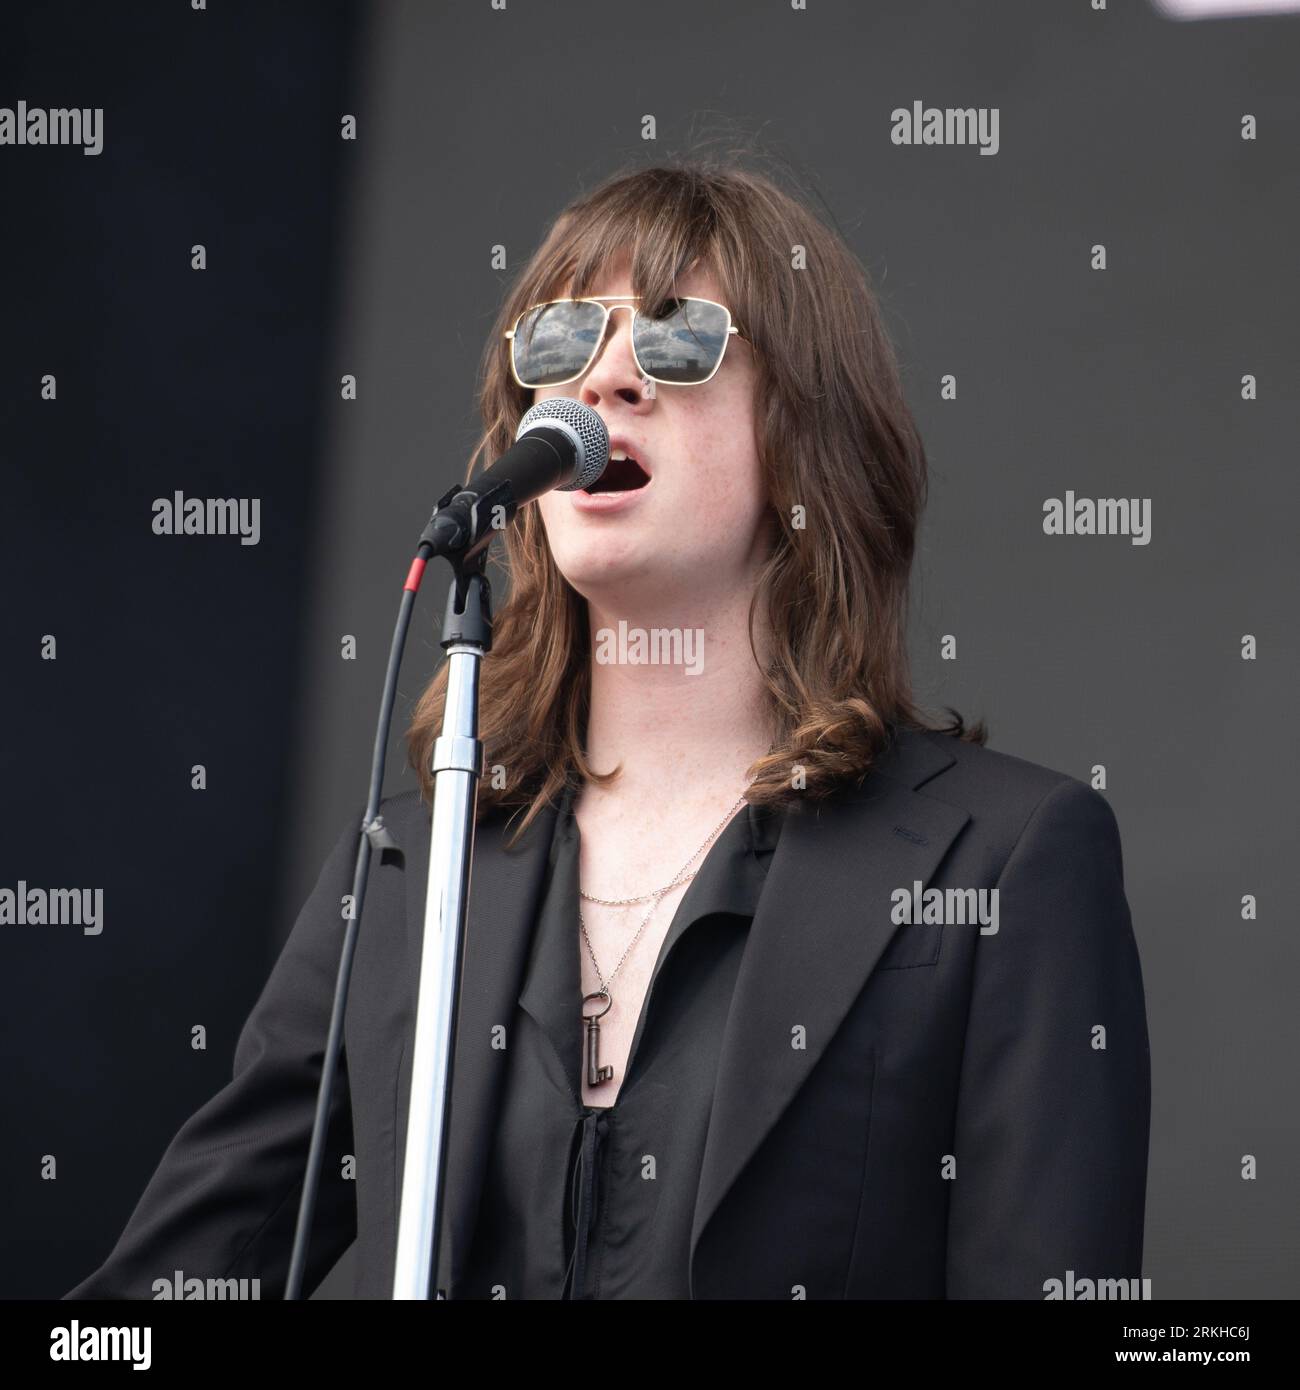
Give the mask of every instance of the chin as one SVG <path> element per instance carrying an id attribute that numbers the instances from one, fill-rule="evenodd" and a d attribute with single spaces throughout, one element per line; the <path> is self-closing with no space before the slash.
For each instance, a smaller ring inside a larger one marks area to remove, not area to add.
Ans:
<path id="1" fill-rule="evenodd" d="M 606 603 L 625 593 L 630 595 L 633 590 L 642 588 L 655 579 L 653 568 L 644 557 L 622 548 L 620 553 L 612 553 L 609 544 L 575 545 L 555 555 L 556 564 L 567 583 L 583 597 L 589 600 Z M 661 576 L 659 583 L 665 582 L 668 576 Z"/>

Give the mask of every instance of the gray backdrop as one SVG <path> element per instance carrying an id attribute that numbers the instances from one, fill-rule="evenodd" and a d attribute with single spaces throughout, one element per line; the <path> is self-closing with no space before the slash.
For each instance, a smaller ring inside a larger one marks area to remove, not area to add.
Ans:
<path id="1" fill-rule="evenodd" d="M 899 3 L 615 3 L 593 0 L 492 9 L 487 2 L 454 6 L 389 3 L 375 10 L 365 80 L 370 95 L 346 242 L 346 289 L 329 374 L 357 373 L 359 400 L 331 407 L 325 527 L 302 654 L 306 679 L 293 806 L 302 807 L 279 920 L 284 934 L 334 835 L 363 796 L 370 729 L 405 559 L 433 499 L 461 470 L 479 424 L 471 402 L 480 347 L 511 274 L 490 268 L 490 247 L 501 242 L 517 270 L 565 202 L 623 162 L 683 154 L 698 133 L 737 129 L 802 172 L 877 283 L 932 464 L 932 495 L 915 582 L 914 658 L 919 696 L 991 720 L 991 746 L 1088 779 L 1101 763 L 1123 835 L 1127 883 L 1147 984 L 1154 1096 L 1145 1265 L 1156 1297 L 1293 1297 L 1300 1291 L 1295 1214 L 1300 1132 L 1296 1117 L 1295 733 L 1296 365 L 1300 18 L 1174 23 L 1144 3 Z M 890 143 L 892 109 L 924 105 L 999 108 L 999 152 Z M 1043 534 L 1043 501 L 1076 496 L 1151 498 L 1151 541 Z M 443 581 L 435 572 L 420 607 L 400 688 L 409 702 L 433 672 Z M 415 784 L 396 750 L 388 790 Z M 359 660 L 338 659 L 339 634 L 359 636 Z M 658 141 L 640 139 L 644 114 L 656 115 Z M 1258 898 L 1258 920 L 1242 920 L 1242 895 Z M 956 637 L 956 660 L 940 659 L 942 636 Z M 1240 138 L 1245 114 L 1258 118 L 1257 139 Z M 1257 638 L 1257 659 L 1242 660 L 1243 634 Z M 1091 269 L 1093 245 L 1106 246 L 1107 269 Z M 940 378 L 952 374 L 958 397 L 941 400 Z M 1257 1156 L 1258 1178 L 1242 1180 L 1245 1154 Z M 1243 400 L 1244 375 L 1257 378 L 1257 399 Z"/>

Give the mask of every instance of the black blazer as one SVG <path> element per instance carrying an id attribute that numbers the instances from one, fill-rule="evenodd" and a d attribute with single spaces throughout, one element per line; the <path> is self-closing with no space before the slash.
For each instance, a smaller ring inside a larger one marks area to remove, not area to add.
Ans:
<path id="1" fill-rule="evenodd" d="M 1043 1298 L 1050 1280 L 1140 1278 L 1150 1102 L 1148 1044 L 1141 972 L 1124 891 L 1118 826 L 1105 798 L 1076 779 L 942 734 L 902 732 L 860 788 L 787 816 L 752 926 L 728 1018 L 692 1230 L 689 1281 L 693 1298 Z M 179 1130 L 106 1264 L 65 1296 L 150 1298 L 155 1278 L 260 1278 L 262 1299 L 283 1293 L 342 934 L 357 826 L 339 838 L 238 1041 L 233 1080 Z M 338 1085 L 308 1275 L 312 1289 L 356 1237 L 357 1297 L 390 1298 L 429 843 L 430 816 L 413 790 L 385 801 L 382 814 L 398 846 L 373 860 L 345 1027 L 346 1074 Z M 556 813 L 548 809 L 510 853 L 503 848 L 504 814 L 487 815 L 477 831 L 454 1083 L 440 1285 L 455 1294 L 473 1226 L 504 1052 L 465 1044 L 513 1016 Z M 998 889 L 998 926 L 896 922 L 895 891 L 925 888 Z"/>

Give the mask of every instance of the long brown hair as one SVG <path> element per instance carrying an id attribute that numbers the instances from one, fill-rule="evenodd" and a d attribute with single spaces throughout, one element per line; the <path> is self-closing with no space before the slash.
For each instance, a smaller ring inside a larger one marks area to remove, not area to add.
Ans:
<path id="1" fill-rule="evenodd" d="M 632 288 L 651 312 L 675 294 L 676 277 L 698 263 L 711 269 L 756 360 L 756 439 L 776 536 L 748 610 L 752 651 L 756 621 L 766 623 L 770 661 L 763 677 L 777 742 L 751 769 L 750 803 L 795 805 L 862 781 L 895 726 L 929 728 L 982 744 L 988 735 L 982 722 L 968 728 L 952 709 L 948 723 L 932 723 L 913 705 L 905 629 L 909 576 L 926 488 L 926 455 L 901 387 L 897 363 L 864 269 L 840 237 L 769 177 L 736 164 L 693 160 L 616 174 L 561 212 L 499 310 L 482 362 L 480 401 L 485 430 L 470 460 L 467 477 L 504 453 L 533 397 L 512 378 L 504 332 L 527 307 L 552 297 L 586 294 L 606 268 L 630 249 Z M 573 777 L 603 784 L 618 775 L 592 769 L 585 756 L 591 653 L 585 600 L 564 580 L 551 555 L 536 506 L 526 505 L 503 535 L 511 591 L 495 618 L 492 648 L 484 662 L 479 717 L 486 762 L 478 800 L 480 816 L 495 807 L 527 808 L 517 836 Z M 426 802 L 432 801 L 431 754 L 441 723 L 448 675 L 444 664 L 418 700 L 408 732 L 409 755 Z"/>

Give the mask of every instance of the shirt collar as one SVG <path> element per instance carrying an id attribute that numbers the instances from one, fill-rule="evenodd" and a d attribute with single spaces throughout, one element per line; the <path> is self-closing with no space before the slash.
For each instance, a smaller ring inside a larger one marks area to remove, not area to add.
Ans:
<path id="1" fill-rule="evenodd" d="M 680 902 L 674 921 L 674 930 L 713 912 L 721 912 L 753 917 L 770 859 L 779 837 L 782 813 L 779 807 L 758 806 L 748 803 L 734 815 L 703 855 L 695 860 L 696 875 Z M 548 859 L 553 869 L 562 855 L 571 857 L 573 876 L 577 878 L 577 847 L 580 836 L 573 810 L 578 788 L 572 780 L 561 794 Z"/>

